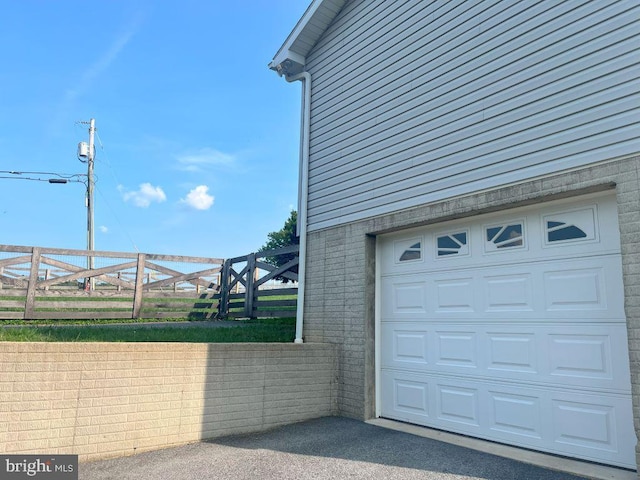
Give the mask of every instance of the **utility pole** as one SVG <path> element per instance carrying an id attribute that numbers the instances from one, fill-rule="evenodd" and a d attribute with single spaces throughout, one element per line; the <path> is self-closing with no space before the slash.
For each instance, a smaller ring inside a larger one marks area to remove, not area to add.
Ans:
<path id="1" fill-rule="evenodd" d="M 94 146 L 95 128 L 95 119 L 90 119 L 89 136 L 89 145 L 88 168 L 88 189 L 87 193 L 88 207 L 87 205 L 88 213 L 87 227 L 88 231 L 88 249 L 91 253 L 94 249 L 94 156 L 95 150 Z M 94 259 L 93 255 L 89 255 L 89 264 L 88 266 L 90 270 L 94 270 Z M 92 276 L 90 283 L 90 290 L 93 291 L 95 287 L 95 280 Z"/>
<path id="2" fill-rule="evenodd" d="M 89 141 L 88 146 L 85 142 L 81 142 L 78 146 L 78 158 L 83 162 L 85 157 L 88 168 L 87 175 L 87 190 L 86 195 L 87 217 L 87 250 L 91 253 L 94 249 L 94 182 L 95 130 L 95 119 L 91 119 L 89 123 Z M 85 279 L 85 291 L 94 290 L 95 286 L 95 278 Z M 87 266 L 88 270 L 94 270 L 94 256 L 90 253 L 87 258 Z"/>

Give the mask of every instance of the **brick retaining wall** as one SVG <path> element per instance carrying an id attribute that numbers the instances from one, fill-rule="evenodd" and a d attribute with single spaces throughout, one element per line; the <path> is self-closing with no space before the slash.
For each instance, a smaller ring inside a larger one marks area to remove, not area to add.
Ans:
<path id="1" fill-rule="evenodd" d="M 0 342 L 0 452 L 27 454 L 78 454 L 81 461 L 127 455 L 226 435 L 265 430 L 272 427 L 337 413 L 335 346 L 324 344 L 203 344 L 177 343 L 26 343 Z"/>

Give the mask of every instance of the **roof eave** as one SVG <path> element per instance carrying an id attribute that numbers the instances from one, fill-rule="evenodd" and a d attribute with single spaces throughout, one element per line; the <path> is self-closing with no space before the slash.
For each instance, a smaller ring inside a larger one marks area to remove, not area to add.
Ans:
<path id="1" fill-rule="evenodd" d="M 275 71 L 280 75 L 290 76 L 295 75 L 303 71 L 305 66 L 306 61 L 305 57 L 297 53 L 289 51 L 280 51 L 269 64 L 269 68 Z"/>
<path id="2" fill-rule="evenodd" d="M 313 0 L 282 46 L 269 64 L 269 68 L 275 71 L 280 75 L 295 75 L 305 70 L 306 57 L 318 40 L 326 30 L 342 8 L 347 0 Z"/>

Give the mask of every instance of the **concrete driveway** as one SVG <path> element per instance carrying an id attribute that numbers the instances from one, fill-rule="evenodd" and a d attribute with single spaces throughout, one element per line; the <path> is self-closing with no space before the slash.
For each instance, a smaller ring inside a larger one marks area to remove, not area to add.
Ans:
<path id="1" fill-rule="evenodd" d="M 423 437 L 379 427 L 355 420 L 336 417 L 329 417 L 286 426 L 263 433 L 221 438 L 206 442 L 116 459 L 84 463 L 79 466 L 79 480 L 143 480 L 258 479 L 262 480 L 349 479 L 433 479 L 552 480 L 585 478 L 551 470 Z"/>

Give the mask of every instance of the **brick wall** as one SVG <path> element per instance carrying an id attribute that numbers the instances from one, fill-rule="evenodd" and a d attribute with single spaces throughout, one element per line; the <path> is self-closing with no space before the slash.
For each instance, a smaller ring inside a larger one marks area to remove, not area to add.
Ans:
<path id="1" fill-rule="evenodd" d="M 584 194 L 593 191 L 614 189 L 618 202 L 625 295 L 625 309 L 627 318 L 636 433 L 640 430 L 640 157 L 634 157 L 604 163 L 511 186 L 427 205 L 311 233 L 308 237 L 308 254 L 304 337 L 306 341 L 336 343 L 339 349 L 338 406 L 340 414 L 358 418 L 371 418 L 375 411 L 375 354 L 375 314 L 373 309 L 375 284 L 375 243 L 372 239 L 376 234 L 473 215 Z"/>
<path id="2" fill-rule="evenodd" d="M 203 344 L 169 343 L 0 343 L 0 452 L 27 454 L 79 454 L 81 461 L 125 455 L 227 435 L 263 430 L 280 425 L 336 413 L 335 386 L 335 347 L 327 344 Z"/>

